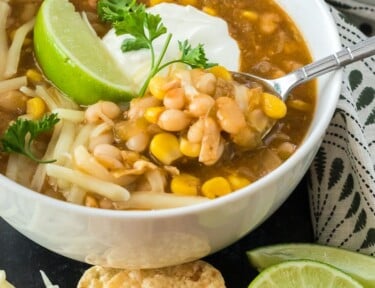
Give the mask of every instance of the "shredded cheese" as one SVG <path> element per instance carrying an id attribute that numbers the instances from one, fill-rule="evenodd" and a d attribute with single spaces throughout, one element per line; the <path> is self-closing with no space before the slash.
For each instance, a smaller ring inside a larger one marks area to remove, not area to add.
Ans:
<path id="1" fill-rule="evenodd" d="M 44 284 L 46 288 L 59 288 L 59 286 L 57 285 L 53 285 L 47 276 L 44 272 L 45 271 L 40 270 L 41 276 Z M 1 286 L 0 288 L 2 288 Z"/>
<path id="2" fill-rule="evenodd" d="M 1 270 L 0 271 L 0 288 L 16 288 L 13 285 L 6 281 L 6 275 L 5 271 Z"/>
<path id="3" fill-rule="evenodd" d="M 6 280 L 6 275 L 5 271 L 1 270 L 0 271 L 0 288 L 16 288 Z M 41 275 L 45 288 L 59 288 L 59 286 L 57 285 L 52 284 L 44 272 L 45 271 L 40 270 Z"/>

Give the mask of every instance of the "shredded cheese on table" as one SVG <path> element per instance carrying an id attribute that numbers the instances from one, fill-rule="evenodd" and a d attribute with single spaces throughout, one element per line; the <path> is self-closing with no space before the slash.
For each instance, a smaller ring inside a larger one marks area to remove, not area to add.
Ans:
<path id="1" fill-rule="evenodd" d="M 53 285 L 50 281 L 46 274 L 45 275 L 44 271 L 40 270 L 42 271 L 40 271 L 43 282 L 46 288 L 59 288 L 59 286 L 57 285 Z M 2 288 L 1 286 L 0 288 Z"/>
<path id="2" fill-rule="evenodd" d="M 1 270 L 0 271 L 0 288 L 16 288 L 6 280 L 6 275 L 5 271 Z M 40 271 L 43 282 L 45 286 L 45 288 L 59 288 L 59 286 L 57 285 L 53 285 L 50 281 L 46 275 L 43 271 Z"/>
<path id="3" fill-rule="evenodd" d="M 0 288 L 16 288 L 13 285 L 6 281 L 6 275 L 5 271 L 1 270 L 0 271 Z"/>

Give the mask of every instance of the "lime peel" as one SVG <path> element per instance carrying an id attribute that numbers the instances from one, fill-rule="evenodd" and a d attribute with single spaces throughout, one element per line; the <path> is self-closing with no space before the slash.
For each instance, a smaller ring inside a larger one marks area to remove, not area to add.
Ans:
<path id="1" fill-rule="evenodd" d="M 38 12 L 34 29 L 34 40 L 35 56 L 40 67 L 47 78 L 66 95 L 78 103 L 86 105 L 94 103 L 100 100 L 106 100 L 118 102 L 130 100 L 135 94 L 135 85 L 129 78 L 128 80 L 116 62 L 105 48 L 100 40 L 76 11 L 72 3 L 67 0 L 45 0 L 42 4 Z"/>
<path id="2" fill-rule="evenodd" d="M 252 266 L 261 271 L 270 266 L 280 263 L 284 261 L 305 259 L 306 260 L 312 260 L 322 262 L 333 266 L 351 276 L 365 287 L 375 287 L 375 257 L 369 256 L 339 248 L 332 247 L 315 244 L 281 244 L 262 247 L 249 251 L 246 253 Z"/>
<path id="3" fill-rule="evenodd" d="M 345 288 L 359 288 L 363 287 L 361 284 L 348 275 L 332 266 L 320 262 L 308 260 L 295 260 L 291 261 L 288 261 L 273 265 L 264 270 L 250 283 L 249 288 L 288 288 L 297 287 L 302 288 L 306 287 Z"/>

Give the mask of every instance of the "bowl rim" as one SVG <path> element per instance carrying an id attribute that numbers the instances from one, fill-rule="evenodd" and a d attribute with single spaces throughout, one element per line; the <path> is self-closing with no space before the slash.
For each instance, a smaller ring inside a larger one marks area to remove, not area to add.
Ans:
<path id="1" fill-rule="evenodd" d="M 20 193 L 27 198 L 39 201 L 46 205 L 53 206 L 58 209 L 94 217 L 138 219 L 142 220 L 164 218 L 196 214 L 200 211 L 208 211 L 215 209 L 219 206 L 228 205 L 228 203 L 235 202 L 246 195 L 250 195 L 263 188 L 273 179 L 279 178 L 291 167 L 302 161 L 308 151 L 312 150 L 314 146 L 319 144 L 324 134 L 320 129 L 315 129 L 303 140 L 302 144 L 293 155 L 274 170 L 248 186 L 240 189 L 235 192 L 206 202 L 198 203 L 193 205 L 181 207 L 156 210 L 144 210 L 140 211 L 128 210 L 113 210 L 97 208 L 92 208 L 56 199 L 34 191 L 8 178 L 4 175 L 0 173 L 0 186 L 6 187 L 13 186 L 16 193 Z M 324 128 L 324 132 L 329 124 L 334 113 L 339 96 L 341 87 L 342 69 L 329 73 L 333 78 L 331 92 L 336 98 L 332 97 L 329 108 L 324 114 L 324 116 L 317 120 L 316 126 Z M 322 16 L 330 25 L 326 32 L 331 34 L 331 44 L 338 49 L 341 47 L 341 42 L 337 31 L 335 22 L 330 14 L 328 6 L 321 0 L 314 0 L 320 9 Z M 279 0 L 275 0 L 278 5 Z M 1 216 L 6 219 L 6 215 Z M 305 141 L 308 137 L 309 141 Z"/>

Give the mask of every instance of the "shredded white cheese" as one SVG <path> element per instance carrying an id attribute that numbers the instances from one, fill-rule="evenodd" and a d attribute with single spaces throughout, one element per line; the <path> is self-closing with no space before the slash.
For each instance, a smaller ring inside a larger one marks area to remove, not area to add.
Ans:
<path id="1" fill-rule="evenodd" d="M 1 270 L 0 271 L 0 288 L 16 288 L 13 285 L 8 282 L 7 282 L 6 278 L 6 274 L 5 271 Z"/>
<path id="2" fill-rule="evenodd" d="M 44 272 L 45 271 L 40 270 L 41 276 L 44 284 L 46 288 L 59 288 L 59 286 L 57 285 L 53 285 L 47 276 Z M 0 288 L 2 288 L 1 286 Z"/>
<path id="3" fill-rule="evenodd" d="M 0 271 L 0 288 L 16 288 L 6 280 L 6 275 L 5 271 L 1 270 Z M 45 286 L 45 288 L 59 288 L 59 286 L 57 285 L 53 285 L 50 281 L 46 275 L 43 271 L 40 271 L 43 282 Z"/>

